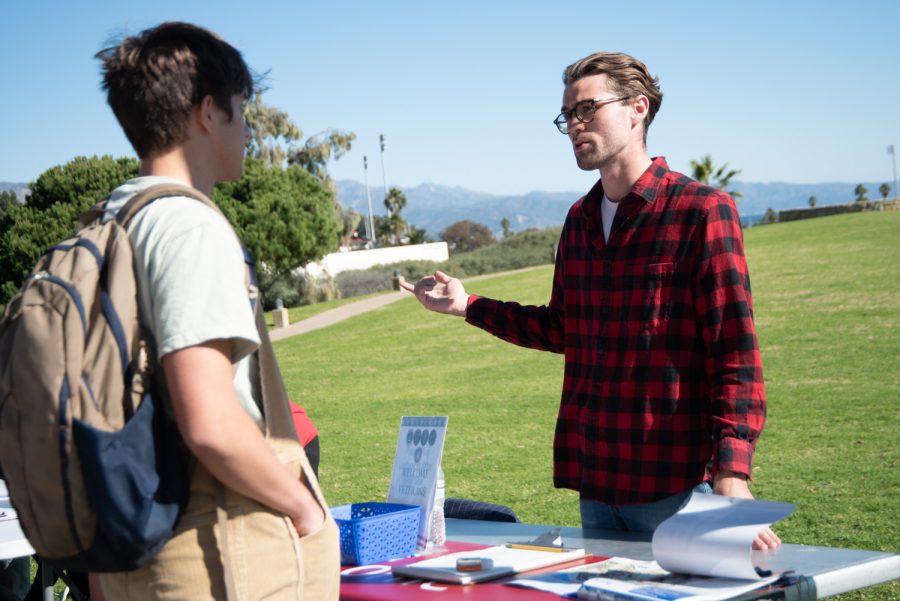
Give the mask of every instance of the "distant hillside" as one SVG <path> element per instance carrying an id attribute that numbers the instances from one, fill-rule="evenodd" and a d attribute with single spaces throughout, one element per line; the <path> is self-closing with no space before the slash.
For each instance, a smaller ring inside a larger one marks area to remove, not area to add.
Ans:
<path id="1" fill-rule="evenodd" d="M 0 182 L 0 191 L 14 191 L 19 202 L 24 202 L 25 198 L 29 191 L 28 184 L 22 183 Z"/>
<path id="2" fill-rule="evenodd" d="M 523 195 L 497 195 L 455 187 L 426 183 L 403 190 L 409 202 L 403 213 L 408 222 L 425 229 L 434 237 L 454 222 L 467 219 L 486 225 L 497 234 L 501 231 L 501 219 L 508 218 L 512 231 L 561 225 L 570 206 L 586 191 L 556 192 L 533 191 Z M 734 189 L 744 194 L 737 204 L 743 221 L 756 222 L 769 207 L 775 210 L 807 207 L 809 196 L 816 196 L 818 206 L 848 203 L 853 201 L 856 183 L 829 183 L 807 184 L 735 182 Z M 343 206 L 350 207 L 364 215 L 368 214 L 365 186 L 354 180 L 338 180 L 337 185 L 338 198 Z M 385 214 L 382 186 L 371 186 L 372 207 L 376 216 Z M 0 190 L 15 190 L 20 201 L 24 201 L 29 186 L 24 183 L 0 182 Z M 878 188 L 882 182 L 865 182 L 869 199 L 879 199 Z"/>
<path id="3" fill-rule="evenodd" d="M 408 222 L 427 230 L 432 236 L 436 236 L 449 225 L 460 220 L 467 219 L 486 225 L 495 232 L 501 231 L 500 221 L 505 217 L 509 219 L 512 231 L 561 225 L 569 208 L 586 191 L 558 192 L 532 192 L 522 195 L 494 195 L 460 188 L 429 184 L 403 189 L 409 202 L 403 213 Z M 832 183 L 808 184 L 736 182 L 734 188 L 745 195 L 738 202 L 738 210 L 745 221 L 756 222 L 769 207 L 777 210 L 806 207 L 810 196 L 816 196 L 818 205 L 844 204 L 853 200 L 856 183 Z M 343 206 L 350 207 L 364 215 L 368 212 L 364 185 L 354 180 L 341 180 L 337 182 L 338 197 Z M 384 215 L 382 186 L 371 186 L 372 208 L 376 215 Z M 880 183 L 863 183 L 869 191 L 868 198 L 873 199 L 880 198 L 877 191 Z"/>
<path id="4" fill-rule="evenodd" d="M 579 196 L 574 192 L 532 192 L 525 195 L 513 196 L 496 195 L 454 187 L 431 184 L 422 184 L 414 187 L 403 189 L 408 202 L 403 214 L 408 222 L 428 231 L 432 236 L 436 236 L 451 223 L 466 219 L 486 225 L 495 232 L 501 231 L 501 219 L 508 218 L 513 232 L 531 228 L 539 228 L 561 224 L 569 207 Z M 344 206 L 350 207 L 364 215 L 368 214 L 365 186 L 353 180 L 339 180 L 337 184 L 339 202 Z M 377 215 L 385 215 L 383 187 L 370 187 L 373 212 Z"/>

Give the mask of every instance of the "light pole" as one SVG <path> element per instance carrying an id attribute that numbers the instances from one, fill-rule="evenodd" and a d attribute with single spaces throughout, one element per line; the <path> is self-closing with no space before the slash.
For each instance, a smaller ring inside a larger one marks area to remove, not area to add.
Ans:
<path id="1" fill-rule="evenodd" d="M 374 247 L 376 239 L 371 198 L 367 175 L 367 156 L 363 155 L 364 169 L 364 176 L 366 193 L 368 205 L 368 223 L 367 227 L 368 233 Z"/>
<path id="2" fill-rule="evenodd" d="M 388 190 L 386 178 L 385 165 L 384 161 L 385 139 L 384 135 L 380 133 L 379 138 L 380 142 L 381 160 L 382 172 L 383 178 L 384 194 L 385 200 L 388 195 Z"/>
<path id="3" fill-rule="evenodd" d="M 896 155 L 895 146 L 892 144 L 887 147 L 887 151 L 892 157 L 893 174 L 894 182 L 894 186 L 893 190 L 894 194 L 894 198 L 900 198 L 900 190 L 898 190 L 898 182 L 896 162 Z"/>

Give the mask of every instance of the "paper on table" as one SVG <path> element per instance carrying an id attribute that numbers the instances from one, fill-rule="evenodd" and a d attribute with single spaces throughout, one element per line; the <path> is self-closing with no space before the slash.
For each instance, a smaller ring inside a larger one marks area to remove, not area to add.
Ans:
<path id="1" fill-rule="evenodd" d="M 578 598 L 590 600 L 625 599 L 639 601 L 671 601 L 675 599 L 682 601 L 719 601 L 735 597 L 763 587 L 776 581 L 781 575 L 773 575 L 761 580 L 751 580 L 670 574 L 661 569 L 656 562 L 642 562 L 621 558 L 610 558 L 614 568 L 606 576 L 588 579 L 577 592 Z"/>
<path id="2" fill-rule="evenodd" d="M 576 560 L 586 555 L 584 549 L 573 549 L 562 551 L 546 551 L 517 549 L 501 545 L 474 551 L 464 551 L 440 556 L 410 564 L 392 567 L 392 572 L 396 575 L 417 578 L 425 578 L 438 581 L 465 584 L 480 582 L 539 568 Z M 475 558 L 490 559 L 493 565 L 491 569 L 472 572 L 462 572 L 456 569 L 456 561 L 461 558 Z"/>
<path id="3" fill-rule="evenodd" d="M 745 499 L 716 495 L 694 493 L 688 504 L 677 513 L 660 524 L 654 533 L 652 541 L 653 556 L 660 566 L 671 572 L 760 581 L 762 577 L 757 571 L 757 566 L 766 576 L 765 565 L 754 566 L 751 552 L 752 542 L 761 530 L 793 512 L 796 506 L 788 503 Z"/>
<path id="4" fill-rule="evenodd" d="M 559 571 L 520 577 L 505 584 L 511 586 L 534 589 L 552 593 L 561 596 L 574 596 L 585 582 L 591 579 L 607 575 L 615 576 L 620 578 L 624 576 L 630 580 L 641 580 L 669 575 L 655 561 L 645 561 L 616 557 L 611 557 L 600 562 L 577 566 Z"/>

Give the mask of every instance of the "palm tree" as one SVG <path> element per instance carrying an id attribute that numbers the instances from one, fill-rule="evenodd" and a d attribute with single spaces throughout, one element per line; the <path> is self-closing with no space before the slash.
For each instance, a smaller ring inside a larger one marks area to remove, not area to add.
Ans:
<path id="1" fill-rule="evenodd" d="M 808 202 L 809 206 L 811 207 L 815 207 L 817 203 L 817 199 L 814 195 L 809 197 Z"/>
<path id="2" fill-rule="evenodd" d="M 868 200 L 866 195 L 868 191 L 866 187 L 862 184 L 858 184 L 854 189 L 854 193 L 856 196 L 856 202 L 864 202 Z"/>
<path id="3" fill-rule="evenodd" d="M 886 183 L 882 183 L 879 188 L 879 192 L 885 200 L 886 200 L 891 190 L 891 187 Z"/>
<path id="4" fill-rule="evenodd" d="M 714 187 L 726 192 L 736 200 L 743 197 L 743 193 L 735 190 L 728 190 L 732 179 L 741 173 L 741 170 L 728 170 L 727 162 L 720 167 L 716 168 L 709 153 L 697 160 L 691 160 L 692 174 L 693 178 L 700 182 Z"/>
<path id="5" fill-rule="evenodd" d="M 388 212 L 387 219 L 392 240 L 394 245 L 398 245 L 402 234 L 405 230 L 407 224 L 400 214 L 402 210 L 407 204 L 407 199 L 401 190 L 393 186 L 388 192 L 384 200 L 384 205 Z"/>

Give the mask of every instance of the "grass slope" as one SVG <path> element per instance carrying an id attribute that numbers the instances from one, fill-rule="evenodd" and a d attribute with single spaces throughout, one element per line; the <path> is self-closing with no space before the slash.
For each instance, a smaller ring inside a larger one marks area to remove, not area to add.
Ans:
<path id="1" fill-rule="evenodd" d="M 753 489 L 758 497 L 797 502 L 797 512 L 776 528 L 787 542 L 900 552 L 897 499 L 900 488 L 900 277 L 900 213 L 870 213 L 838 216 L 753 228 L 745 232 L 769 402 L 769 420 L 757 450 Z M 579 525 L 576 493 L 551 488 L 551 446 L 562 373 L 562 356 L 519 348 L 498 340 L 456 318 L 429 313 L 411 298 L 331 327 L 280 342 L 276 346 L 289 392 L 307 407 L 320 430 L 323 458 L 320 477 L 331 504 L 386 498 L 400 415 L 450 415 L 444 464 L 449 495 L 510 504 L 525 522 Z M 551 266 L 470 283 L 469 292 L 528 303 L 545 303 L 550 293 Z M 867 599 L 900 599 L 900 586 L 893 584 L 846 596 Z"/>

